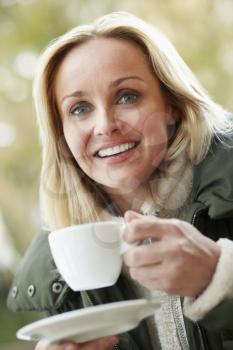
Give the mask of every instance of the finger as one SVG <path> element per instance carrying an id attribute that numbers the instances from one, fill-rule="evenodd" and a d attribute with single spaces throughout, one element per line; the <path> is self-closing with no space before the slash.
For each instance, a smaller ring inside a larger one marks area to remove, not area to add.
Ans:
<path id="1" fill-rule="evenodd" d="M 40 340 L 37 344 L 35 348 L 35 350 L 63 350 L 64 348 L 65 347 L 61 344 L 48 344 L 50 343 L 46 340 L 42 339 L 43 340 Z"/>
<path id="2" fill-rule="evenodd" d="M 128 210 L 125 214 L 124 216 L 125 222 L 129 222 L 136 219 L 143 217 L 144 216 L 134 211 L 130 210 Z"/>
<path id="3" fill-rule="evenodd" d="M 154 290 L 166 292 L 166 293 L 175 295 L 175 294 L 184 296 L 186 294 L 182 294 L 182 285 L 178 283 L 177 282 L 176 280 L 172 275 L 171 278 L 166 278 L 165 273 L 166 275 L 166 268 L 162 265 L 164 264 L 161 264 L 157 265 L 156 270 L 154 267 L 150 266 L 151 267 L 134 268 L 130 269 L 130 274 L 133 279 L 137 280 L 138 283 L 151 290 Z"/>
<path id="4" fill-rule="evenodd" d="M 129 243 L 132 243 L 138 241 L 144 240 L 148 238 L 153 238 L 157 240 L 161 239 L 162 237 L 172 231 L 172 223 L 165 219 L 161 219 L 153 216 L 143 216 L 140 218 L 138 218 L 130 222 L 126 223 L 124 230 L 123 236 L 125 240 Z"/>
<path id="5" fill-rule="evenodd" d="M 102 338 L 100 339 L 83 343 L 77 343 L 73 341 L 71 341 L 65 340 L 55 344 L 49 344 L 49 342 L 45 340 L 42 340 L 38 342 L 35 348 L 35 350 L 108 350 L 112 349 L 112 347 L 118 343 L 118 341 L 117 337 L 114 336 L 110 337 Z"/>
<path id="6" fill-rule="evenodd" d="M 151 289 L 164 290 L 164 274 L 163 276 L 164 269 L 163 264 L 153 265 L 147 266 L 145 266 L 137 268 L 130 268 L 129 271 L 131 278 L 135 280 L 144 286 Z"/>
<path id="7" fill-rule="evenodd" d="M 35 350 L 47 350 L 48 348 L 48 342 L 44 340 L 39 341 L 36 345 Z"/>
<path id="8" fill-rule="evenodd" d="M 150 244 L 142 245 L 134 248 L 127 252 L 123 255 L 123 259 L 125 263 L 128 267 L 137 267 L 151 265 L 157 264 L 161 263 L 164 257 L 164 244 L 160 243 L 160 241 Z"/>
<path id="9" fill-rule="evenodd" d="M 80 350 L 82 345 L 74 341 L 70 340 L 64 340 L 59 343 L 61 347 L 60 346 L 59 350 Z M 48 349 L 51 350 L 55 350 L 53 349 Z"/>
<path id="10" fill-rule="evenodd" d="M 117 344 L 118 342 L 118 341 L 117 337 L 113 336 L 112 337 L 108 337 L 88 342 L 81 344 L 80 343 L 80 348 L 77 349 L 84 350 L 111 350 L 113 346 Z"/>

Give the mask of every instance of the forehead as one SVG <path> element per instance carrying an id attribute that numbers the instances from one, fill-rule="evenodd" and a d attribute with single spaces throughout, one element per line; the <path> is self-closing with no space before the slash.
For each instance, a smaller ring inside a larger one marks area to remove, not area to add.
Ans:
<path id="1" fill-rule="evenodd" d="M 141 71 L 142 74 L 148 72 L 149 64 L 149 60 L 138 44 L 125 39 L 115 38 L 92 38 L 86 42 L 76 46 L 68 52 L 61 63 L 57 73 L 56 81 L 65 84 L 66 81 L 71 79 L 75 76 L 84 81 L 88 79 L 92 79 L 100 73 L 101 74 L 105 73 L 104 76 L 115 74 L 128 74 L 131 72 Z"/>

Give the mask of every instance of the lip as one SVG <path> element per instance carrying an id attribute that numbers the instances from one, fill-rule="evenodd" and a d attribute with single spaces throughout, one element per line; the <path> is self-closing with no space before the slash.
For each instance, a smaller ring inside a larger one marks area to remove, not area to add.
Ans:
<path id="1" fill-rule="evenodd" d="M 135 149 L 139 143 L 139 141 L 135 140 L 126 140 L 122 141 L 118 141 L 106 143 L 97 149 L 93 154 L 93 156 L 97 156 L 97 153 L 102 150 L 105 149 L 115 147 L 115 146 L 119 146 L 125 144 L 134 142 L 136 145 Z"/>

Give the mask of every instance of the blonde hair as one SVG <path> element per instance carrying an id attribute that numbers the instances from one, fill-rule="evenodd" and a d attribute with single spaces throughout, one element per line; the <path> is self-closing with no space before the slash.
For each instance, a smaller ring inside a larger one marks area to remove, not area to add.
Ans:
<path id="1" fill-rule="evenodd" d="M 169 145 L 166 157 L 167 162 L 174 159 L 184 150 L 193 164 L 200 162 L 208 151 L 213 135 L 225 135 L 232 127 L 228 113 L 211 100 L 200 84 L 169 41 L 159 30 L 136 17 L 127 13 L 115 12 L 104 16 L 96 20 L 93 24 L 76 27 L 51 43 L 41 56 L 34 83 L 33 93 L 39 127 L 42 146 L 42 165 L 40 195 L 43 222 L 50 230 L 64 226 L 98 220 L 100 218 L 104 199 L 103 193 L 96 184 L 83 173 L 74 159 L 65 141 L 61 122 L 55 101 L 54 92 L 54 82 L 56 73 L 63 58 L 70 49 L 94 37 L 120 38 L 132 41 L 139 45 L 146 54 L 154 73 L 160 82 L 163 91 L 169 102 L 176 110 L 179 115 L 179 122 L 173 138 Z"/>

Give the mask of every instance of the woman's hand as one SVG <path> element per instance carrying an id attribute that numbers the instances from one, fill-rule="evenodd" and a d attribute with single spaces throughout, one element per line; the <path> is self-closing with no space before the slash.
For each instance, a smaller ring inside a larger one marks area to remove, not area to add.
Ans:
<path id="1" fill-rule="evenodd" d="M 126 227 L 124 233 L 124 237 L 127 242 L 131 243 L 151 237 L 154 243 L 147 245 L 143 245 L 136 247 L 124 254 L 124 262 L 129 268 L 131 277 L 144 286 L 152 290 L 157 290 L 164 291 L 170 294 L 194 297 L 202 293 L 210 282 L 216 267 L 220 254 L 220 247 L 213 241 L 203 235 L 193 226 L 187 222 L 175 219 L 162 219 L 151 216 L 145 216 L 129 210 L 125 215 Z"/>
<path id="2" fill-rule="evenodd" d="M 82 343 L 78 343 L 71 341 L 62 341 L 56 344 L 50 345 L 49 346 L 48 342 L 43 340 L 37 343 L 35 350 L 110 350 L 114 347 L 113 346 L 117 344 L 118 340 L 114 335 L 113 337 L 109 337 L 103 338 L 88 342 Z"/>

